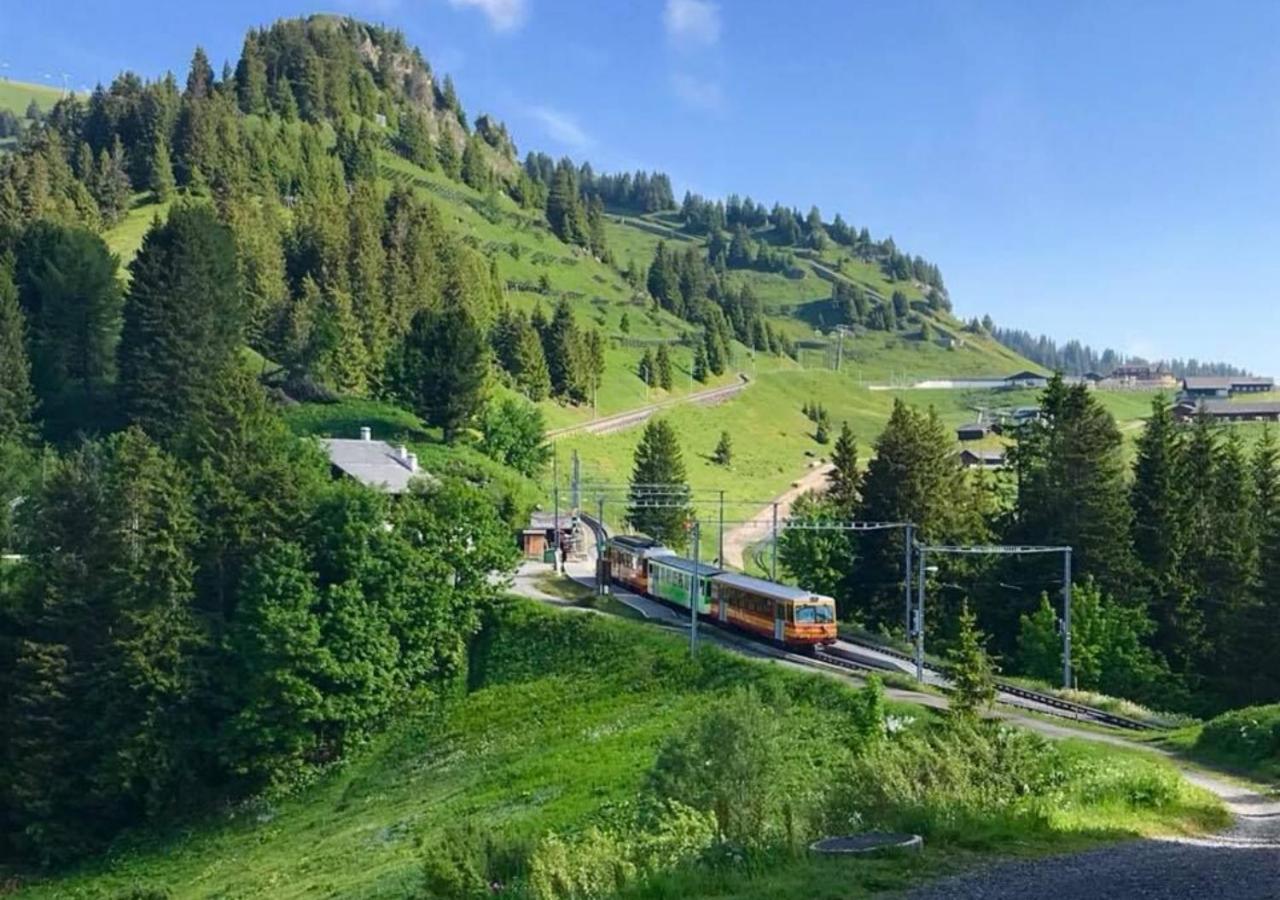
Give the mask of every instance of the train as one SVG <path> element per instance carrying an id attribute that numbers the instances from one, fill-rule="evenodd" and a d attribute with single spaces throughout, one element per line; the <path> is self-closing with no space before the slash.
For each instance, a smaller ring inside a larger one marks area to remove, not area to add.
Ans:
<path id="1" fill-rule="evenodd" d="M 608 581 L 683 611 L 689 611 L 694 597 L 694 579 L 697 578 L 697 615 L 710 622 L 718 623 L 793 649 L 810 650 L 838 639 L 834 601 L 831 597 L 727 570 L 686 558 L 647 536 L 621 535 L 609 538 L 605 553 Z"/>

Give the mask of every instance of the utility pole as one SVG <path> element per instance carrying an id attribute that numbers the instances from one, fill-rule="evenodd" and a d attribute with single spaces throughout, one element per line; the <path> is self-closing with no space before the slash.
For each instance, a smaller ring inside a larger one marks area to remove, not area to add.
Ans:
<path id="1" fill-rule="evenodd" d="M 925 582 L 926 574 L 925 565 L 926 557 L 925 548 L 921 546 L 918 553 L 918 596 L 914 622 L 915 640 L 915 653 L 916 675 L 917 681 L 922 682 L 924 673 L 924 626 Z"/>
<path id="2" fill-rule="evenodd" d="M 1072 550 L 1068 546 L 1064 551 L 1064 580 L 1063 593 L 1064 609 L 1062 626 L 1063 638 L 1063 689 L 1070 689 L 1072 684 L 1071 608 L 1072 590 L 1072 575 L 1071 570 Z"/>
<path id="3" fill-rule="evenodd" d="M 558 467 L 558 455 L 553 451 L 553 549 L 554 553 L 553 560 L 553 570 L 559 571 L 560 537 L 559 502 Z"/>
<path id="4" fill-rule="evenodd" d="M 692 525 L 693 545 L 693 558 L 694 564 L 693 583 L 690 595 L 690 648 L 691 656 L 695 656 L 697 652 L 697 642 L 698 612 L 700 588 L 699 558 L 700 544 L 700 524 L 696 519 Z"/>
<path id="5" fill-rule="evenodd" d="M 603 541 L 604 533 L 604 497 L 600 495 L 597 499 L 597 568 L 598 592 L 601 596 L 608 594 L 608 577 L 606 553 L 606 547 Z"/>
<path id="6" fill-rule="evenodd" d="M 719 494 L 718 533 L 718 550 L 717 563 L 722 569 L 724 566 L 724 491 L 720 489 Z"/>
<path id="7" fill-rule="evenodd" d="M 905 526 L 904 551 L 904 603 L 905 627 L 907 635 L 911 635 L 911 613 L 912 585 L 911 581 L 912 565 L 912 547 L 914 526 L 908 522 Z"/>
<path id="8" fill-rule="evenodd" d="M 571 495 L 570 499 L 571 507 L 575 512 L 581 508 L 580 485 L 580 461 L 577 449 L 572 451 L 571 488 Z"/>
<path id="9" fill-rule="evenodd" d="M 771 567 L 771 580 L 776 582 L 777 578 L 778 534 L 778 503 L 775 501 L 772 505 L 772 536 Z"/>

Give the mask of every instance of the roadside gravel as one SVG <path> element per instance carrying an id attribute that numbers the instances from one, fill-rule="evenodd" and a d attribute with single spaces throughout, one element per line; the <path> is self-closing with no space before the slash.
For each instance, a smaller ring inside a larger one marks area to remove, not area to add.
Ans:
<path id="1" fill-rule="evenodd" d="M 1186 779 L 1219 795 L 1235 816 L 1233 827 L 1209 838 L 1176 838 L 1135 841 L 1077 854 L 1001 863 L 928 884 L 903 895 L 903 900 L 1005 900 L 1035 898 L 1058 900 L 1098 900 L 1105 897 L 1132 900 L 1181 900 L 1185 898 L 1229 898 L 1233 900 L 1269 900 L 1280 897 L 1280 801 L 1195 771 L 1186 771 Z"/>

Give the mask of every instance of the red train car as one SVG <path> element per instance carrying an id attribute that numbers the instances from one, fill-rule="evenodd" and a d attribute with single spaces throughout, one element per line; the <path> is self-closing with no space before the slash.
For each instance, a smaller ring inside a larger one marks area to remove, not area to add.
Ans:
<path id="1" fill-rule="evenodd" d="M 653 557 L 674 555 L 674 551 L 654 540 L 643 536 L 621 535 L 610 538 L 607 547 L 607 558 L 611 580 L 637 593 L 648 595 L 649 591 L 647 561 Z"/>

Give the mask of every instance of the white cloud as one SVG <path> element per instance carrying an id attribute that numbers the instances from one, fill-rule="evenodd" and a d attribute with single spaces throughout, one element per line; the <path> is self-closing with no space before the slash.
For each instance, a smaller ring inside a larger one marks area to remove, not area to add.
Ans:
<path id="1" fill-rule="evenodd" d="M 720 38 L 721 24 L 719 5 L 709 0 L 667 0 L 663 14 L 663 22 L 668 38 L 677 43 L 688 44 L 715 45 Z"/>
<path id="2" fill-rule="evenodd" d="M 526 0 L 449 0 L 450 5 L 457 9 L 478 9 L 484 14 L 493 30 L 501 32 L 512 31 L 519 28 L 525 21 L 528 11 Z"/>
<path id="3" fill-rule="evenodd" d="M 721 111 L 724 106 L 723 90 L 718 82 L 702 79 L 684 73 L 673 73 L 671 77 L 671 87 L 677 97 L 686 104 L 695 108 L 710 111 Z"/>
<path id="4" fill-rule="evenodd" d="M 594 139 L 583 129 L 572 115 L 549 107 L 539 105 L 531 107 L 528 111 L 529 115 L 538 122 L 549 137 L 556 141 L 573 149 L 582 150 L 592 147 L 595 143 Z"/>

